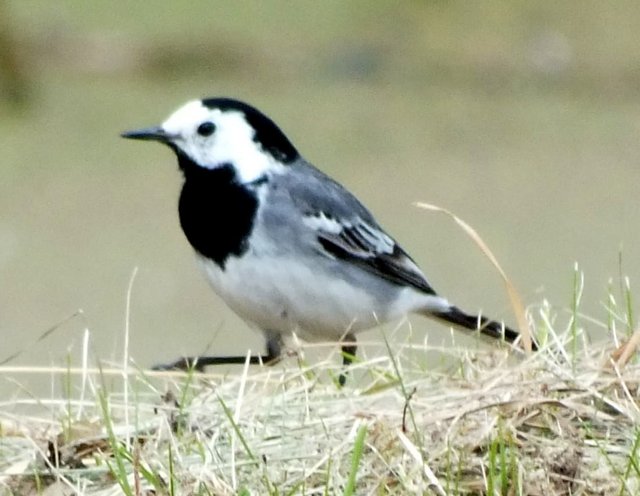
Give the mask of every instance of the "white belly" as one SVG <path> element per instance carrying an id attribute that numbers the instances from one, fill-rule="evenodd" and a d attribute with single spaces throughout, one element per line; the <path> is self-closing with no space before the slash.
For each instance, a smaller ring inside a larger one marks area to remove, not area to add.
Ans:
<path id="1" fill-rule="evenodd" d="M 229 257 L 224 271 L 208 259 L 199 257 L 202 266 L 213 288 L 226 304 L 242 318 L 263 330 L 284 333 L 297 332 L 304 340 L 338 340 L 348 332 L 370 328 L 393 315 L 382 315 L 376 310 L 374 298 L 364 289 L 354 287 L 343 280 L 312 269 L 309 264 L 295 263 L 291 259 L 271 258 L 258 260 L 251 255 L 240 259 Z"/>

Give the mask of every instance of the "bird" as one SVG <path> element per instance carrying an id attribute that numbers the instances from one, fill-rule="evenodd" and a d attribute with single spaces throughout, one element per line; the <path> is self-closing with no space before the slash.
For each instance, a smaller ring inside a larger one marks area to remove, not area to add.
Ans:
<path id="1" fill-rule="evenodd" d="M 121 136 L 128 139 L 158 142 L 168 146 L 176 155 L 183 182 L 178 204 L 179 219 L 183 232 L 194 250 L 200 266 L 214 291 L 234 312 L 265 336 L 266 354 L 249 356 L 250 363 L 274 363 L 282 357 L 284 338 L 294 333 L 306 341 L 334 341 L 341 344 L 344 369 L 351 364 L 357 353 L 356 333 L 414 313 L 429 317 L 448 325 L 513 343 L 519 339 L 519 333 L 503 324 L 481 315 L 465 313 L 434 290 L 414 260 L 378 223 L 371 212 L 349 190 L 307 161 L 275 122 L 254 106 L 233 98 L 213 97 L 189 101 L 174 112 L 161 125 L 123 132 Z M 202 368 L 211 365 L 246 362 L 247 356 L 184 357 L 160 368 Z M 338 380 L 343 386 L 347 378 L 342 373 Z"/>

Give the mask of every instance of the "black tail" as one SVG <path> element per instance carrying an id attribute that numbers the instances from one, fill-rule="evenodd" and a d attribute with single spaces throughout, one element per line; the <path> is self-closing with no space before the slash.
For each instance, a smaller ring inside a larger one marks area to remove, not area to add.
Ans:
<path id="1" fill-rule="evenodd" d="M 510 343 L 514 343 L 520 336 L 518 332 L 496 321 L 494 321 L 482 316 L 472 315 L 467 314 L 455 306 L 451 306 L 447 310 L 439 312 L 429 312 L 428 315 L 434 318 L 461 328 L 473 331 L 477 331 L 489 337 L 500 340 L 504 340 Z M 537 352 L 537 347 L 536 343 L 532 341 L 532 350 Z"/>

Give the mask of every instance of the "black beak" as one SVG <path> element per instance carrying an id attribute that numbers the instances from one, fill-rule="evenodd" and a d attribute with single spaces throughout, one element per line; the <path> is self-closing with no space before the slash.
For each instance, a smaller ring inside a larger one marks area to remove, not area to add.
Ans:
<path id="1" fill-rule="evenodd" d="M 121 133 L 121 137 L 129 139 L 141 140 L 156 141 L 163 143 L 170 143 L 172 136 L 167 133 L 162 127 L 158 126 L 153 126 L 155 127 L 150 127 L 136 130 L 128 131 Z"/>

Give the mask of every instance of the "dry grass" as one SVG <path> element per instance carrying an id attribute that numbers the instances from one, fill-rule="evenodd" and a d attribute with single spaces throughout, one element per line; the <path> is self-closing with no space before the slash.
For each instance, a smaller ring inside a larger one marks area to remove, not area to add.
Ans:
<path id="1" fill-rule="evenodd" d="M 448 370 L 425 370 L 416 359 L 422 355 L 421 347 L 407 343 L 391 346 L 392 354 L 357 363 L 346 387 L 340 390 L 334 380 L 339 371 L 336 358 L 311 366 L 290 359 L 278 368 L 245 368 L 243 372 L 229 377 L 150 373 L 139 370 L 72 368 L 49 370 L 68 386 L 66 399 L 34 399 L 20 403 L 28 405 L 32 415 L 19 414 L 21 404 L 3 403 L 0 414 L 0 494 L 515 494 L 637 494 L 640 489 L 640 469 L 637 463 L 640 441 L 638 397 L 640 370 L 635 354 L 639 334 L 620 345 L 612 332 L 610 341 L 587 345 L 584 334 L 570 323 L 566 332 L 557 334 L 550 329 L 549 308 L 543 305 L 538 333 L 547 336 L 543 350 L 526 358 L 512 350 L 473 351 L 445 349 L 439 351 L 450 356 Z M 5 368 L 0 373 L 18 375 L 27 371 Z"/>

